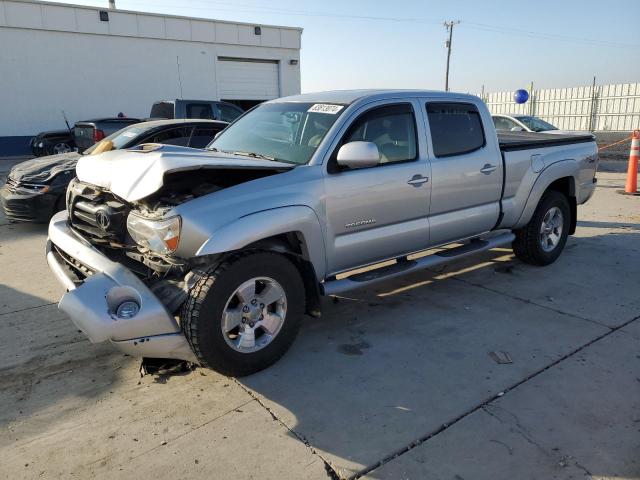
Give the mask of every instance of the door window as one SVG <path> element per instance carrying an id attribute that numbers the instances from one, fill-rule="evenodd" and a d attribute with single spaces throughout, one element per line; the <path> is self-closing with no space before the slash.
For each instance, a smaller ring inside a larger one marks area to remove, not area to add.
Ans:
<path id="1" fill-rule="evenodd" d="M 222 104 L 218 104 L 219 115 L 219 119 L 223 121 L 230 122 L 234 121 L 238 117 L 243 113 L 241 110 L 233 106 L 229 105 Z"/>
<path id="2" fill-rule="evenodd" d="M 486 143 L 479 112 L 473 104 L 446 102 L 431 102 L 426 104 L 428 118 L 434 154 L 436 158 L 469 153 L 484 147 Z"/>
<path id="3" fill-rule="evenodd" d="M 340 146 L 350 142 L 359 141 L 372 142 L 376 144 L 381 156 L 381 164 L 415 160 L 417 156 L 417 144 L 415 120 L 413 109 L 410 104 L 396 104 L 372 109 L 355 120 L 343 138 Z"/>
<path id="4" fill-rule="evenodd" d="M 189 145 L 192 148 L 203 148 L 207 146 L 213 139 L 216 133 L 217 133 L 222 129 L 218 127 L 197 127 L 194 132 Z"/>
<path id="5" fill-rule="evenodd" d="M 186 146 L 188 145 L 192 127 L 181 127 L 162 131 L 152 135 L 140 143 L 157 143 L 181 146 Z"/>
<path id="6" fill-rule="evenodd" d="M 496 130 L 501 131 L 511 131 L 515 128 L 522 131 L 522 128 L 513 121 L 507 118 L 503 117 L 493 117 L 493 119 Z"/>

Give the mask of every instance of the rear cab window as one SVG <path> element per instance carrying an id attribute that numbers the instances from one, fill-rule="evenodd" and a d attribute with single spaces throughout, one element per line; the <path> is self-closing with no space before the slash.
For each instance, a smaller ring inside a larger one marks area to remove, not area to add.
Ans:
<path id="1" fill-rule="evenodd" d="M 443 157 L 467 154 L 483 148 L 486 144 L 486 139 L 479 111 L 476 106 L 470 103 L 454 102 L 427 102 L 426 107 L 433 149 L 435 157 Z"/>
<path id="2" fill-rule="evenodd" d="M 212 120 L 215 119 L 213 109 L 211 104 L 201 103 L 191 103 L 186 105 L 186 117 L 194 119 L 208 119 Z"/>

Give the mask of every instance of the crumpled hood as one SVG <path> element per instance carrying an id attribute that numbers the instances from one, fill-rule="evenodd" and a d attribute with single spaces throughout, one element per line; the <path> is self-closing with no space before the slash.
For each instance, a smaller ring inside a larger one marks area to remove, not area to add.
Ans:
<path id="1" fill-rule="evenodd" d="M 131 149 L 111 151 L 96 155 L 88 155 L 81 158 L 76 167 L 76 173 L 79 180 L 107 189 L 124 200 L 130 202 L 139 200 L 153 194 L 163 186 L 165 174 L 175 172 L 202 169 L 265 169 L 286 170 L 292 168 L 292 165 L 280 162 L 257 159 L 177 146 L 154 144 L 145 144 Z"/>
<path id="2" fill-rule="evenodd" d="M 37 183 L 46 183 L 61 172 L 74 169 L 81 154 L 74 152 L 66 153 L 36 158 L 19 163 L 12 168 L 8 175 L 12 180 L 19 181 Z"/>

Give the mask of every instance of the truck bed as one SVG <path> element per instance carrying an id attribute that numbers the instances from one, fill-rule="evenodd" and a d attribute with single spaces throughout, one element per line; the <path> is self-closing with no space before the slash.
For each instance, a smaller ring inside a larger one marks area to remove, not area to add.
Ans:
<path id="1" fill-rule="evenodd" d="M 590 142 L 594 142 L 594 136 L 588 133 L 582 134 L 550 134 L 530 132 L 497 132 L 500 149 L 503 151 L 509 151 L 529 149 Z"/>

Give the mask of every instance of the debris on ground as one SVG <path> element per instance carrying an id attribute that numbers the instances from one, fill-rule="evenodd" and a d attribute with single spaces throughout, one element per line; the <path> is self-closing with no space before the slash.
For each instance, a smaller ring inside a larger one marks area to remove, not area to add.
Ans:
<path id="1" fill-rule="evenodd" d="M 195 370 L 196 365 L 188 361 L 172 359 L 152 358 L 143 357 L 140 368 L 140 376 L 150 375 L 169 376 L 167 375 L 186 373 Z"/>
<path id="2" fill-rule="evenodd" d="M 513 362 L 508 352 L 502 351 L 490 351 L 489 355 L 496 363 L 501 364 L 509 364 L 513 363 Z"/>

